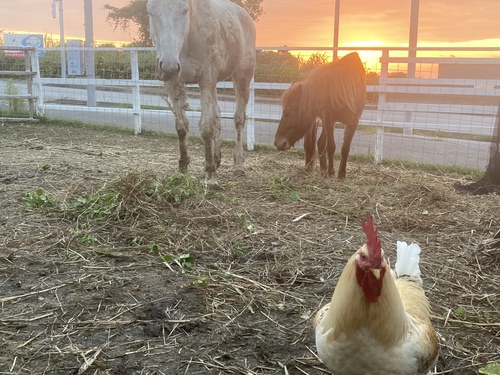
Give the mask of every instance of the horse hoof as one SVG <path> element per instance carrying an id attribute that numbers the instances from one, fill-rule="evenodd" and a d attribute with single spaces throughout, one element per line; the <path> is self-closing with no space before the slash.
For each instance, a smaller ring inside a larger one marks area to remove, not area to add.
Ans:
<path id="1" fill-rule="evenodd" d="M 208 191 L 220 191 L 224 189 L 219 185 L 220 184 L 216 181 L 213 181 L 214 180 L 210 181 L 205 181 L 205 184 Z"/>
<path id="2" fill-rule="evenodd" d="M 207 187 L 208 191 L 219 191 L 223 190 L 221 186 L 216 182 L 212 182 L 214 183 L 207 184 Z"/>
<path id="3" fill-rule="evenodd" d="M 237 170 L 234 170 L 233 174 L 235 175 L 233 176 L 240 177 L 244 177 L 246 174 L 244 170 L 240 169 L 235 169 Z"/>
<path id="4" fill-rule="evenodd" d="M 179 165 L 178 163 L 179 168 L 179 172 L 180 172 L 183 174 L 187 174 L 189 164 L 190 164 L 190 157 L 184 158 L 181 157 L 179 160 Z"/>

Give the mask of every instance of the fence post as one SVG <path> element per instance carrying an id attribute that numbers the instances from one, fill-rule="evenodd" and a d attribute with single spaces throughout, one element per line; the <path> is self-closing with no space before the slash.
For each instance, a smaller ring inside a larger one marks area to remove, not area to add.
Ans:
<path id="1" fill-rule="evenodd" d="M 92 0 L 84 0 L 84 18 L 85 32 L 84 51 L 85 73 L 87 78 L 94 79 L 96 78 L 95 73 L 95 58 L 94 49 L 95 47 L 94 42 L 93 23 L 92 4 Z M 96 92 L 96 88 L 95 84 L 88 84 L 87 87 L 87 107 L 97 107 Z"/>
<path id="2" fill-rule="evenodd" d="M 140 90 L 139 81 L 138 58 L 138 50 L 131 50 L 131 78 L 135 83 L 132 89 L 133 97 L 133 106 L 134 130 L 134 134 L 136 135 L 140 134 L 142 130 L 141 113 L 141 105 Z"/>
<path id="3" fill-rule="evenodd" d="M 35 102 L 35 113 L 42 116 L 44 115 L 43 102 L 43 94 L 42 85 L 40 79 L 41 78 L 40 71 L 39 59 L 37 49 L 32 53 L 30 53 L 31 63 L 31 71 L 37 74 L 32 77 L 33 89 L 33 95 L 36 97 Z"/>
<path id="4" fill-rule="evenodd" d="M 251 151 L 254 150 L 255 138 L 255 126 L 254 122 L 255 100 L 254 79 L 252 79 L 250 85 L 250 93 L 249 100 L 247 108 L 247 118 L 246 122 L 247 130 L 247 150 Z"/>
<path id="5" fill-rule="evenodd" d="M 413 135 L 413 128 L 412 126 L 408 126 L 413 122 L 413 111 L 405 111 L 404 116 L 404 121 L 405 123 L 403 127 L 403 134 L 408 135 Z"/>
<path id="6" fill-rule="evenodd" d="M 34 114 L 35 110 L 35 105 L 33 96 L 33 76 L 31 73 L 33 72 L 32 61 L 31 56 L 37 53 L 36 49 L 26 49 L 24 55 L 26 76 L 26 82 L 28 95 L 31 96 L 28 98 L 29 118 L 33 119 Z"/>
<path id="7" fill-rule="evenodd" d="M 383 154 L 383 148 L 384 126 L 383 124 L 384 120 L 384 114 L 386 99 L 386 89 L 388 73 L 388 64 L 387 60 L 389 56 L 389 50 L 384 48 L 382 52 L 381 63 L 381 72 L 379 80 L 379 90 L 377 113 L 377 122 L 376 137 L 374 155 L 374 160 L 375 164 L 379 164 L 382 162 Z"/>

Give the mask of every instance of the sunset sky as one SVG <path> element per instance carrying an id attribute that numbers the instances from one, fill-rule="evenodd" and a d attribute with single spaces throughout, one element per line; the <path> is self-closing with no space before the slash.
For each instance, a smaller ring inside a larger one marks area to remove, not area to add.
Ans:
<path id="1" fill-rule="evenodd" d="M 420 7 L 418 45 L 489 46 L 500 46 L 500 8 L 497 0 L 476 0 L 472 1 L 458 0 L 420 0 Z M 264 0 L 262 3 L 265 13 L 256 24 L 258 35 L 257 46 L 332 46 L 333 40 L 334 0 Z M 411 0 L 343 0 L 340 7 L 340 25 L 339 46 L 366 45 L 404 46 L 408 44 L 410 6 Z M 15 0 L 10 7 L 4 7 L 0 13 L 0 31 L 7 32 L 19 31 L 52 35 L 57 40 L 59 33 L 59 20 L 52 18 L 50 7 L 51 0 Z M 132 41 L 134 34 L 125 34 L 120 30 L 115 31 L 105 20 L 107 13 L 103 8 L 104 3 L 119 7 L 128 4 L 130 0 L 93 0 L 94 40 Z M 65 39 L 84 38 L 83 0 L 65 0 L 63 4 L 64 12 Z"/>

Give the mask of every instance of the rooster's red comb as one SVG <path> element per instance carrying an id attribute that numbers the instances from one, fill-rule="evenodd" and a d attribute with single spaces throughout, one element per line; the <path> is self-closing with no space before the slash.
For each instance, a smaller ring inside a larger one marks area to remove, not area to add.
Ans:
<path id="1" fill-rule="evenodd" d="M 362 221 L 362 227 L 367 239 L 366 243 L 369 255 L 370 263 L 375 265 L 379 265 L 382 260 L 381 247 L 381 242 L 378 237 L 377 232 L 378 228 L 374 227 L 373 222 L 373 218 L 370 214 L 366 219 Z"/>

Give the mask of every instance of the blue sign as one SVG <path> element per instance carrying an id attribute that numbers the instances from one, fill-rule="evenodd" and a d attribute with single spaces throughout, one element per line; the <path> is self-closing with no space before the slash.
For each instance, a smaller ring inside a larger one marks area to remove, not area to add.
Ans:
<path id="1" fill-rule="evenodd" d="M 4 46 L 24 47 L 44 48 L 43 36 L 42 34 L 4 34 Z M 6 50 L 4 55 L 11 56 L 16 56 L 20 57 L 24 56 L 24 51 L 20 50 Z M 38 49 L 38 56 L 43 58 L 44 51 Z"/>

